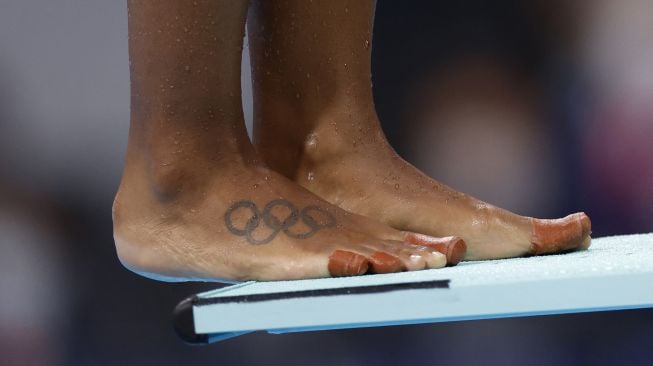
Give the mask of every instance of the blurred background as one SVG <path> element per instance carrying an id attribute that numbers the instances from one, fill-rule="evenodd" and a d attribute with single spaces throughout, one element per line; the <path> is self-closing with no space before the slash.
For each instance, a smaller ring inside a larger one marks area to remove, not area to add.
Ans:
<path id="1" fill-rule="evenodd" d="M 184 297 L 219 285 L 159 283 L 136 276 L 122 268 L 116 257 L 112 238 L 111 203 L 120 178 L 129 121 L 129 90 L 126 1 L 86 0 L 0 0 L 0 365 L 153 365 L 204 364 L 247 365 L 282 362 L 286 365 L 449 364 L 634 364 L 653 359 L 650 331 L 653 327 L 653 310 L 626 311 L 279 335 L 253 334 L 206 347 L 189 347 L 176 338 L 171 327 L 171 310 Z M 653 231 L 653 4 L 650 0 L 544 1 L 469 0 L 457 1 L 379 1 L 377 8 L 373 49 L 373 77 L 377 109 L 390 141 L 405 158 L 442 182 L 494 204 L 530 216 L 557 217 L 582 209 L 592 217 L 594 236 Z M 245 116 L 250 120 L 251 97 L 248 72 L 243 74 Z"/>

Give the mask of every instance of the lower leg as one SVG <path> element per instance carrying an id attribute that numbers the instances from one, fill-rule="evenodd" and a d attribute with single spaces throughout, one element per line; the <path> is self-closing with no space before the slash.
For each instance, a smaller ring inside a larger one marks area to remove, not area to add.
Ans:
<path id="1" fill-rule="evenodd" d="M 285 3 L 280 7 L 260 0 L 250 14 L 256 21 L 249 26 L 255 101 L 255 144 L 272 168 L 289 177 L 320 196 L 350 211 L 374 218 L 401 230 L 416 231 L 438 236 L 459 235 L 468 245 L 467 259 L 501 258 L 530 254 L 540 254 L 587 247 L 589 243 L 590 222 L 585 214 L 575 214 L 559 220 L 540 220 L 520 216 L 460 193 L 426 176 L 395 154 L 383 135 L 374 109 L 370 79 L 370 50 L 374 1 L 349 1 L 307 2 L 296 0 Z M 280 135 L 277 131 L 293 131 L 291 135 Z"/>
<path id="2" fill-rule="evenodd" d="M 335 154 L 352 148 L 357 143 L 384 144 L 385 140 L 375 116 L 371 86 L 370 54 L 371 50 L 374 1 L 319 1 L 311 2 L 295 0 L 279 3 L 260 0 L 252 3 L 249 16 L 248 29 L 254 91 L 254 143 L 260 150 L 265 151 L 265 160 L 286 176 L 297 178 L 301 162 L 296 158 L 308 148 L 317 147 L 322 151 L 332 149 Z M 288 148 L 277 149 L 281 142 Z"/>

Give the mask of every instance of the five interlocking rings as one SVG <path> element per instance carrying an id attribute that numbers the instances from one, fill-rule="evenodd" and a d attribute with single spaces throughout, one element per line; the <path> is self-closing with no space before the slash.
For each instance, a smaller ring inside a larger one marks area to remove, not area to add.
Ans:
<path id="1" fill-rule="evenodd" d="M 227 210 L 224 217 L 225 225 L 230 232 L 236 235 L 245 237 L 250 244 L 265 244 L 271 241 L 282 231 L 291 238 L 302 239 L 309 238 L 321 229 L 335 226 L 336 220 L 334 216 L 326 210 L 318 206 L 310 205 L 305 207 L 301 211 L 288 201 L 284 199 L 277 199 L 269 202 L 261 212 L 254 202 L 246 200 L 242 200 L 235 203 Z M 247 220 L 244 226 L 240 228 L 235 226 L 232 220 L 233 214 L 240 209 L 246 209 L 250 211 L 251 215 Z M 258 239 L 254 237 L 254 233 L 262 222 L 272 230 L 268 236 L 262 239 Z M 271 212 L 276 207 L 284 207 L 290 212 L 282 221 Z M 301 220 L 310 230 L 302 233 L 296 233 L 289 230 Z M 318 212 L 325 221 L 320 223 L 311 215 Z"/>

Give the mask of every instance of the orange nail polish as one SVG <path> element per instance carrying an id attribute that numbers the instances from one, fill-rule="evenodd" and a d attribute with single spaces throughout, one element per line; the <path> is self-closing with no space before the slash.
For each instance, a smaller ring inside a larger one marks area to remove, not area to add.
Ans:
<path id="1" fill-rule="evenodd" d="M 591 222 L 588 216 L 583 213 L 576 213 L 560 219 L 545 220 L 539 219 L 532 219 L 532 237 L 531 242 L 533 246 L 532 254 L 537 255 L 542 254 L 553 253 L 577 248 L 582 245 L 584 240 L 591 234 Z"/>
<path id="2" fill-rule="evenodd" d="M 381 274 L 384 273 L 391 273 L 403 271 L 405 268 L 404 264 L 396 257 L 384 252 L 379 252 L 374 253 L 373 255 L 369 257 L 370 268 L 373 273 Z"/>
<path id="3" fill-rule="evenodd" d="M 367 272 L 369 265 L 368 261 L 363 255 L 343 250 L 336 250 L 329 257 L 328 269 L 331 276 L 336 277 L 361 275 Z"/>

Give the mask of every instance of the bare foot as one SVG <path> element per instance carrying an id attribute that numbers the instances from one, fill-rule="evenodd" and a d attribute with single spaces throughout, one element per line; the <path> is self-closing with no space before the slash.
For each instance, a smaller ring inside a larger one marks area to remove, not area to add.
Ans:
<path id="1" fill-rule="evenodd" d="M 329 204 L 277 174 L 261 166 L 232 164 L 211 168 L 196 179 L 191 178 L 198 173 L 191 170 L 180 174 L 148 176 L 134 164 L 128 169 L 114 204 L 114 234 L 119 258 L 128 269 L 147 277 L 168 281 L 199 280 L 208 281 L 261 280 L 280 280 L 382 273 L 444 267 L 447 257 L 428 245 L 415 245 L 403 240 L 406 234 L 363 217 L 349 213 Z M 174 176 L 195 182 L 188 186 Z"/>
<path id="2" fill-rule="evenodd" d="M 124 173 L 113 207 L 114 235 L 119 258 L 126 267 L 145 276 L 168 281 L 200 280 L 211 281 L 260 280 L 281 280 L 391 272 L 443 267 L 447 257 L 428 245 L 414 245 L 403 240 L 412 236 L 366 218 L 351 214 L 330 204 L 268 169 L 259 161 L 245 129 L 240 96 L 240 70 L 242 46 L 248 1 L 194 1 L 191 6 L 184 0 L 167 1 L 159 3 L 129 0 L 129 14 L 131 97 L 131 117 L 129 141 Z"/>
<path id="3" fill-rule="evenodd" d="M 326 200 L 346 210 L 373 218 L 400 230 L 419 232 L 435 236 L 457 235 L 463 239 L 467 246 L 466 259 L 474 260 L 545 254 L 587 248 L 590 244 L 590 219 L 583 213 L 577 213 L 558 220 L 544 220 L 520 216 L 458 192 L 428 177 L 398 156 L 387 143 L 379 128 L 350 128 L 359 125 L 378 126 L 378 123 L 361 123 L 347 113 L 337 114 L 321 117 L 314 130 L 305 137 L 305 144 L 295 151 L 296 160 L 288 160 L 286 154 L 292 145 L 278 139 L 261 140 L 257 147 L 274 169 L 283 172 L 300 184 Z M 367 118 L 375 117 L 370 113 Z"/>

